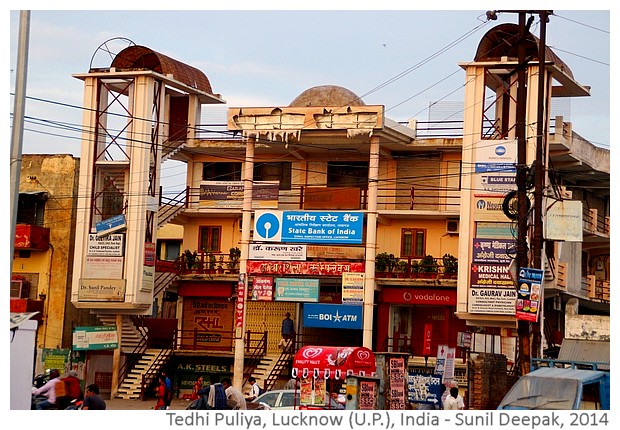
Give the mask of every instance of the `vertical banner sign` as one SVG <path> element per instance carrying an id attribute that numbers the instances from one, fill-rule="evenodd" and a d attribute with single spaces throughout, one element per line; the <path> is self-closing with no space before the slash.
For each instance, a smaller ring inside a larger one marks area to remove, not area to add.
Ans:
<path id="1" fill-rule="evenodd" d="M 454 378 L 455 366 L 456 348 L 447 348 L 445 363 L 443 376 L 443 380 L 447 382 L 452 381 Z"/>
<path id="2" fill-rule="evenodd" d="M 362 305 L 363 303 L 364 285 L 365 273 L 355 273 L 347 272 L 342 274 L 342 303 L 345 304 Z"/>
<path id="3" fill-rule="evenodd" d="M 519 268 L 518 277 L 518 293 L 516 303 L 516 318 L 524 321 L 536 322 L 538 318 L 538 313 L 542 292 L 542 281 L 544 272 L 540 269 L 524 268 Z"/>
<path id="4" fill-rule="evenodd" d="M 425 324 L 424 329 L 424 338 L 423 355 L 426 357 L 431 356 L 432 331 L 432 324 Z"/>
<path id="5" fill-rule="evenodd" d="M 243 332 L 244 313 L 246 292 L 245 281 L 246 277 L 246 273 L 240 273 L 237 288 L 237 303 L 235 309 L 235 338 L 242 338 Z"/>
<path id="6" fill-rule="evenodd" d="M 400 357 L 391 357 L 388 359 L 389 381 L 389 396 L 387 404 L 389 410 L 404 410 L 406 401 L 407 394 L 405 380 L 406 377 L 405 362 L 404 358 Z"/>
<path id="7" fill-rule="evenodd" d="M 377 384 L 372 381 L 360 381 L 360 390 L 358 404 L 358 408 L 361 410 L 374 410 L 377 396 L 376 389 Z"/>

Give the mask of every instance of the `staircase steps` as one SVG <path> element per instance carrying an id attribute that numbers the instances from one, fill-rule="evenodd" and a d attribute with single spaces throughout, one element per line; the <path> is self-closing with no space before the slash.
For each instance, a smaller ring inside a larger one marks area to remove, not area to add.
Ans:
<path id="1" fill-rule="evenodd" d="M 138 362 L 128 373 L 118 388 L 115 398 L 126 399 L 140 399 L 142 390 L 142 380 L 144 375 L 149 372 L 153 375 L 157 375 L 171 354 L 159 349 L 146 349 Z M 153 377 L 145 381 L 147 387 L 152 381 Z"/>

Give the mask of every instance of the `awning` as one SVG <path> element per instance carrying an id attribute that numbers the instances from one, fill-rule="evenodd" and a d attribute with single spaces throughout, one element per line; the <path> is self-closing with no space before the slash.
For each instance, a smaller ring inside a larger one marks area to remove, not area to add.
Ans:
<path id="1" fill-rule="evenodd" d="M 376 362 L 374 353 L 369 349 L 365 347 L 344 347 L 322 346 L 303 346 L 296 354 L 294 358 L 292 373 L 293 378 L 320 377 L 338 379 L 342 379 L 351 374 L 361 376 L 376 376 Z"/>

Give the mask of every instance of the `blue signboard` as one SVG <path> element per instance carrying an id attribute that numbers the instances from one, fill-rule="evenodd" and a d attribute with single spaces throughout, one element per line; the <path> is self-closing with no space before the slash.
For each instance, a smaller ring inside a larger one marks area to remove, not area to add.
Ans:
<path id="1" fill-rule="evenodd" d="M 475 173 L 487 173 L 491 172 L 502 173 L 516 173 L 516 165 L 512 163 L 475 163 Z"/>
<path id="2" fill-rule="evenodd" d="M 357 244 L 362 244 L 364 212 L 354 211 L 332 211 L 328 212 L 318 211 L 255 211 L 254 240 L 261 241 L 303 243 Z"/>
<path id="3" fill-rule="evenodd" d="M 126 224 L 125 215 L 121 214 L 107 219 L 100 222 L 96 223 L 96 233 L 98 237 L 104 236 L 109 234 L 126 228 Z"/>
<path id="4" fill-rule="evenodd" d="M 305 327 L 327 328 L 336 329 L 362 329 L 363 322 L 362 317 L 363 306 L 331 304 L 318 304 L 306 303 L 303 307 L 303 323 Z"/>
<path id="5" fill-rule="evenodd" d="M 441 393 L 442 375 L 438 374 L 431 374 L 433 375 L 409 372 L 407 385 L 408 391 L 408 400 L 412 403 L 426 403 L 436 405 L 440 403 L 442 392 Z"/>

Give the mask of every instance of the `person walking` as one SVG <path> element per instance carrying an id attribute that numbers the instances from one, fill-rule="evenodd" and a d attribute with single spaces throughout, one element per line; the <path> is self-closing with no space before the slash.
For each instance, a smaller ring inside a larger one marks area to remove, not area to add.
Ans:
<path id="1" fill-rule="evenodd" d="M 208 406 L 212 409 L 219 410 L 223 410 L 227 409 L 227 397 L 224 386 L 220 381 L 218 376 L 212 376 L 210 388 L 208 394 Z"/>
<path id="2" fill-rule="evenodd" d="M 286 312 L 285 317 L 282 322 L 281 329 L 282 340 L 281 341 L 279 347 L 283 348 L 290 343 L 288 342 L 292 340 L 294 341 L 295 333 L 294 321 L 291 318 L 291 314 L 288 312 Z"/>
<path id="3" fill-rule="evenodd" d="M 167 408 L 165 399 L 166 395 L 166 390 L 165 377 L 163 374 L 159 376 L 159 384 L 156 390 L 157 402 L 154 408 L 156 410 L 164 410 Z"/>
<path id="4" fill-rule="evenodd" d="M 82 407 L 83 410 L 106 410 L 107 407 L 105 401 L 100 397 L 99 392 L 99 388 L 97 384 L 92 384 L 87 386 L 85 390 L 85 395 Z"/>
<path id="5" fill-rule="evenodd" d="M 172 399 L 172 384 L 170 379 L 165 371 L 162 371 L 162 375 L 164 378 L 165 385 L 166 389 L 166 394 L 164 398 L 165 408 L 165 409 L 169 409 Z"/>

